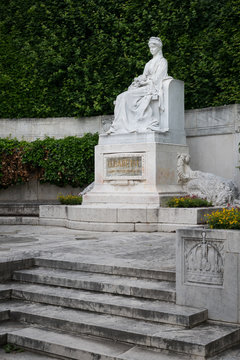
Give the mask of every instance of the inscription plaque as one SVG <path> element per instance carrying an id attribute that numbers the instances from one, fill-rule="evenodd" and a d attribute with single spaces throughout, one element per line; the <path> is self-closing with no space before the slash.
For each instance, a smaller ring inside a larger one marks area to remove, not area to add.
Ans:
<path id="1" fill-rule="evenodd" d="M 143 179 L 144 175 L 144 154 L 119 154 L 117 155 L 107 155 L 104 157 L 105 179 L 111 180 L 114 179 Z"/>

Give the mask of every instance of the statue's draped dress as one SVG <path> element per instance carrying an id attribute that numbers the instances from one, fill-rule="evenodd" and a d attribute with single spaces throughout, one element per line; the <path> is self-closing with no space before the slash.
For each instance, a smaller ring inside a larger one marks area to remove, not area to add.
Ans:
<path id="1" fill-rule="evenodd" d="M 162 80 L 168 77 L 167 71 L 168 67 L 167 60 L 160 54 L 158 54 L 150 60 L 145 66 L 142 77 L 146 78 L 151 83 L 136 88 L 133 83 L 126 92 L 124 92 L 117 96 L 114 111 L 114 121 L 111 127 L 111 132 L 116 133 L 143 132 L 150 130 L 156 130 L 159 126 L 159 118 L 154 112 L 150 103 L 153 99 L 158 102 L 158 115 L 163 108 L 163 101 Z"/>

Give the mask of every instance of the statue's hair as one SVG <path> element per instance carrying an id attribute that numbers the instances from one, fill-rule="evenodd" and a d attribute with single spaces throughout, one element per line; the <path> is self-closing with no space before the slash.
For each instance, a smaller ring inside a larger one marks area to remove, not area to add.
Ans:
<path id="1" fill-rule="evenodd" d="M 154 43 L 160 47 L 161 49 L 163 45 L 161 39 L 158 37 L 152 37 L 150 38 L 148 43 L 151 44 L 149 43 Z"/>

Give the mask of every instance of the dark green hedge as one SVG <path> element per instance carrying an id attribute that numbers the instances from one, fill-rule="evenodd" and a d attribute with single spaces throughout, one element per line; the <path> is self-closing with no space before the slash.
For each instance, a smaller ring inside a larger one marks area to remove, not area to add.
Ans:
<path id="1" fill-rule="evenodd" d="M 240 84 L 239 80 L 240 58 L 240 0 L 98 0 L 0 0 L 0 117 L 86 116 L 113 113 L 113 99 L 129 85 L 133 77 L 142 72 L 144 64 L 150 57 L 148 52 L 147 41 L 150 36 L 160 36 L 164 44 L 164 53 L 169 62 L 169 74 L 185 81 L 186 108 L 194 108 L 227 104 L 240 102 Z"/>
<path id="2" fill-rule="evenodd" d="M 43 140 L 36 140 L 32 142 L 20 141 L 13 139 L 0 139 L 0 188 L 6 188 L 11 185 L 26 182 L 33 178 L 40 180 L 40 182 L 54 184 L 60 186 L 70 185 L 74 187 L 82 187 L 91 183 L 94 179 L 94 147 L 98 142 L 98 134 L 86 134 L 84 137 L 80 138 L 70 136 L 63 139 L 56 139 L 48 137 Z"/>

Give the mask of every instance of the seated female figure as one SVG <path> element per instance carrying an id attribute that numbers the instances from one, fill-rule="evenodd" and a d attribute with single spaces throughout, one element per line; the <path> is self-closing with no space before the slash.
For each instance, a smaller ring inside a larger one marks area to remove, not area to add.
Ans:
<path id="1" fill-rule="evenodd" d="M 145 66 L 143 74 L 136 78 L 126 91 L 117 96 L 115 104 L 114 115 L 114 121 L 107 134 L 116 133 L 145 132 L 151 130 L 160 131 L 160 115 L 163 110 L 164 112 L 163 101 L 163 90 L 162 81 L 168 77 L 167 71 L 168 67 L 167 60 L 163 57 L 162 50 L 162 43 L 159 37 L 151 37 L 148 44 L 151 53 L 153 57 Z M 152 101 L 157 102 L 158 112 L 154 111 Z"/>

